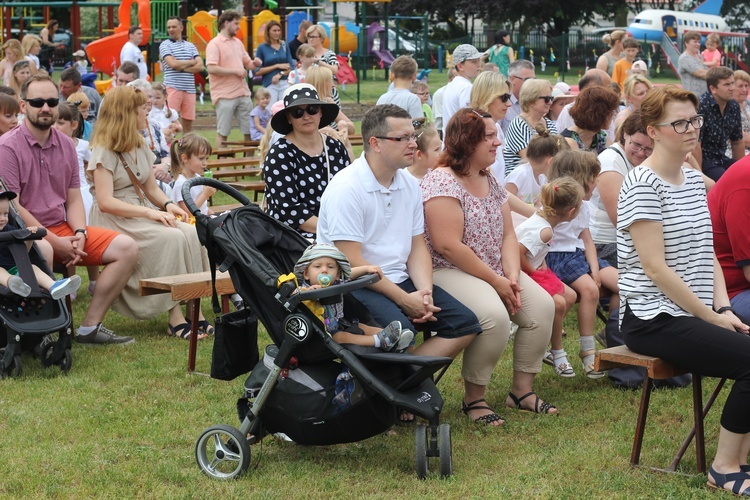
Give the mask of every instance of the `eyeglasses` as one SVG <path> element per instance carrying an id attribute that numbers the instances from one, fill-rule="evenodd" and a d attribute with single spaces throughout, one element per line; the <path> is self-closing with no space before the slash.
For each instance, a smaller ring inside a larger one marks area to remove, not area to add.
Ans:
<path id="1" fill-rule="evenodd" d="M 416 134 L 409 135 L 398 137 L 379 136 L 375 136 L 377 139 L 386 140 L 397 142 L 405 142 L 407 143 L 411 141 L 417 142 L 419 136 Z"/>
<path id="2" fill-rule="evenodd" d="M 508 93 L 500 95 L 498 97 L 501 101 L 502 103 L 506 103 L 510 100 L 511 96 L 511 94 L 506 94 Z"/>
<path id="3" fill-rule="evenodd" d="M 46 99 L 40 98 L 28 98 L 23 100 L 29 105 L 34 108 L 42 108 L 46 104 L 51 108 L 57 107 L 59 103 L 60 99 L 58 98 L 50 98 Z"/>
<path id="4" fill-rule="evenodd" d="M 704 123 L 704 115 L 699 114 L 687 119 L 677 120 L 672 122 L 666 123 L 655 123 L 654 126 L 660 126 L 671 125 L 675 132 L 679 134 L 684 134 L 688 132 L 690 124 L 696 130 L 701 129 Z"/>
<path id="5" fill-rule="evenodd" d="M 311 116 L 317 115 L 320 110 L 320 105 L 310 105 L 305 107 L 296 107 L 289 110 L 290 115 L 295 119 L 299 119 L 303 117 L 305 113 Z"/>
<path id="6" fill-rule="evenodd" d="M 645 147 L 629 138 L 629 140 L 630 144 L 633 149 L 635 154 L 636 153 L 643 152 L 646 156 L 650 156 L 653 152 L 653 148 L 649 147 Z"/>
<path id="7" fill-rule="evenodd" d="M 510 75 L 511 78 L 515 78 L 521 80 L 525 82 L 526 81 L 535 78 L 534 76 L 528 77 L 525 78 L 514 75 Z"/>
<path id="8" fill-rule="evenodd" d="M 538 99 L 542 99 L 544 100 L 546 104 L 550 104 L 554 101 L 554 97 L 550 95 L 551 96 L 539 96 Z"/>
<path id="9" fill-rule="evenodd" d="M 313 39 L 322 38 L 318 35 L 309 35 L 305 38 L 309 39 Z"/>

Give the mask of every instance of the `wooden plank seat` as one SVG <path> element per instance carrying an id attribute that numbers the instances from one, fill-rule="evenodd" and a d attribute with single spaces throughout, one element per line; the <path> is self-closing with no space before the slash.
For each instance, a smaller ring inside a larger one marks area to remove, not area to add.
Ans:
<path id="1" fill-rule="evenodd" d="M 363 144 L 363 140 L 361 135 L 349 135 L 349 140 L 352 146 L 362 146 Z"/>
<path id="2" fill-rule="evenodd" d="M 209 169 L 227 168 L 234 167 L 232 168 L 249 167 L 259 167 L 260 163 L 260 157 L 229 157 L 231 158 L 210 159 L 206 162 Z"/>
<path id="3" fill-rule="evenodd" d="M 645 368 L 644 380 L 633 445 L 630 460 L 631 466 L 638 466 L 640 457 L 651 394 L 654 380 L 666 379 L 687 373 L 686 371 L 657 357 L 644 355 L 633 352 L 623 345 L 597 351 L 594 366 L 597 371 L 606 371 L 614 368 L 637 367 Z M 700 374 L 692 373 L 694 425 L 667 469 L 653 468 L 663 472 L 675 472 L 676 468 L 694 437 L 696 442 L 696 451 L 697 469 L 700 474 L 706 472 L 704 426 L 704 419 L 724 385 L 725 379 L 720 380 L 704 407 L 702 400 L 702 379 Z"/>
<path id="4" fill-rule="evenodd" d="M 253 201 L 257 203 L 259 195 L 264 192 L 265 188 L 265 183 L 263 180 L 249 181 L 245 180 L 241 181 L 227 182 L 228 185 L 240 191 L 253 191 Z"/>
<path id="5" fill-rule="evenodd" d="M 221 143 L 221 147 L 244 146 L 259 146 L 260 141 L 255 140 L 247 141 L 243 141 L 224 141 Z"/>
<path id="6" fill-rule="evenodd" d="M 218 158 L 234 157 L 238 155 L 249 156 L 253 156 L 258 150 L 258 146 L 234 146 L 230 147 L 226 147 L 214 149 L 212 153 L 214 155 Z"/>
<path id="7" fill-rule="evenodd" d="M 197 347 L 199 308 L 201 298 L 212 296 L 211 273 L 208 271 L 203 272 L 146 279 L 141 279 L 139 285 L 139 295 L 144 296 L 166 293 L 170 293 L 173 301 L 187 301 L 187 315 L 190 319 L 191 325 L 191 334 L 189 342 L 188 365 L 188 372 L 194 372 Z M 216 286 L 217 294 L 222 297 L 222 310 L 225 315 L 228 311 L 228 297 L 235 292 L 229 273 L 216 273 Z"/>
<path id="8" fill-rule="evenodd" d="M 252 168 L 240 168 L 236 169 L 232 168 L 224 168 L 212 170 L 212 175 L 214 179 L 224 180 L 227 179 L 233 179 L 238 181 L 244 177 L 258 177 L 261 173 L 261 169 L 256 167 Z"/>

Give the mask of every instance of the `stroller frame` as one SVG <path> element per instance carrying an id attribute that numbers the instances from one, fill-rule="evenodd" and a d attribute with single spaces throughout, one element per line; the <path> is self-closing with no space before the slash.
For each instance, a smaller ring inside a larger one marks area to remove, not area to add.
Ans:
<path id="1" fill-rule="evenodd" d="M 408 354 L 383 352 L 373 348 L 339 345 L 327 334 L 321 321 L 308 310 L 303 301 L 339 302 L 343 294 L 372 284 L 380 280 L 378 275 L 370 275 L 339 285 L 296 293 L 296 285 L 293 281 L 284 283 L 277 289 L 272 301 L 256 304 L 257 296 L 247 293 L 248 286 L 275 287 L 279 272 L 269 273 L 268 267 L 273 267 L 258 249 L 243 239 L 243 256 L 236 247 L 233 254 L 221 246 L 231 247 L 232 231 L 239 231 L 239 220 L 252 220 L 266 225 L 255 232 L 261 233 L 264 228 L 281 232 L 295 244 L 300 254 L 309 243 L 293 230 L 268 216 L 239 192 L 223 183 L 212 179 L 196 178 L 183 185 L 182 196 L 190 211 L 196 217 L 196 225 L 202 244 L 207 247 L 215 274 L 214 261 L 220 262 L 222 271 L 228 269 L 236 289 L 248 307 L 252 305 L 279 350 L 268 373 L 250 405 L 242 399 L 238 402 L 239 428 L 221 424 L 207 428 L 196 441 L 195 456 L 200 469 L 212 478 L 229 479 L 238 477 L 249 468 L 251 456 L 250 445 L 258 442 L 269 433 L 280 432 L 288 434 L 299 444 L 332 444 L 358 441 L 385 431 L 396 421 L 399 408 L 428 420 L 428 425 L 417 424 L 415 434 L 415 455 L 417 476 L 424 480 L 429 473 L 428 458 L 439 457 L 441 477 L 449 477 L 453 472 L 450 426 L 439 422 L 443 401 L 431 377 L 452 362 L 452 358 L 419 356 Z M 362 385 L 366 397 L 352 406 L 350 414 L 315 416 L 316 422 L 301 422 L 291 430 L 282 428 L 278 418 L 264 420 L 265 413 L 273 410 L 268 406 L 282 374 L 304 364 L 332 363 L 338 358 Z M 209 185 L 240 201 L 244 206 L 216 217 L 203 216 L 190 195 L 190 188 L 197 185 Z M 390 369 L 403 376 L 389 383 L 378 378 L 372 369 Z M 284 317 L 280 325 L 268 310 L 273 308 Z M 356 431 L 351 430 L 353 416 L 363 421 Z M 252 268 L 251 278 L 246 278 L 241 267 Z M 314 429 L 320 433 L 307 434 L 298 428 L 304 426 L 304 430 Z M 248 240 L 256 238 L 256 234 L 245 233 Z M 368 417 L 378 420 L 366 426 Z M 332 428 L 336 434 L 342 428 L 341 434 L 331 438 Z M 214 306 L 218 313 L 218 302 L 214 295 Z"/>

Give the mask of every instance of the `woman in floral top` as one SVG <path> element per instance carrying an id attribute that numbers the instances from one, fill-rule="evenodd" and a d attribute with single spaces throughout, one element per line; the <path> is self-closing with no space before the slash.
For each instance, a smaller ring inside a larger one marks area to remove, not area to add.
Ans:
<path id="1" fill-rule="evenodd" d="M 519 246 L 514 232 L 507 202 L 508 194 L 496 181 L 489 168 L 494 162 L 500 144 L 495 123 L 487 112 L 466 108 L 456 113 L 447 125 L 443 153 L 436 167 L 421 182 L 425 212 L 425 237 L 433 259 L 434 282 L 470 308 L 479 318 L 483 331 L 464 352 L 462 373 L 465 383 L 463 411 L 473 420 L 491 425 L 501 425 L 503 421 L 484 400 L 486 389 L 495 366 L 508 342 L 511 320 L 520 326 L 514 341 L 514 370 L 512 387 L 506 401 L 507 406 L 542 413 L 556 413 L 556 408 L 533 394 L 532 384 L 536 375 L 541 369 L 543 356 L 551 335 L 554 306 L 550 296 L 520 270 Z"/>
<path id="2" fill-rule="evenodd" d="M 570 114 L 574 121 L 574 125 L 560 132 L 561 136 L 566 137 L 572 149 L 579 149 L 593 152 L 598 155 L 609 145 L 606 132 L 615 116 L 619 106 L 619 96 L 611 89 L 598 86 L 586 87 L 578 96 L 570 110 Z"/>
<path id="3" fill-rule="evenodd" d="M 748 96 L 750 89 L 750 74 L 742 70 L 738 70 L 734 72 L 735 86 L 734 100 L 737 101 L 740 106 L 742 122 L 743 140 L 746 155 L 750 153 L 750 107 L 748 104 Z M 728 145 L 726 154 L 731 157 L 731 145 Z"/>

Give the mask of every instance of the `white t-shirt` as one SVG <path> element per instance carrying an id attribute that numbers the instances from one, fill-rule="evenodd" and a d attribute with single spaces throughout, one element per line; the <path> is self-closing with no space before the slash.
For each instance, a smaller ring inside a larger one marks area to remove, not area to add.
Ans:
<path id="1" fill-rule="evenodd" d="M 693 169 L 682 168 L 684 179 L 681 185 L 673 185 L 663 180 L 650 168 L 640 167 L 629 172 L 625 178 L 618 200 L 617 238 L 621 308 L 627 304 L 637 318 L 644 320 L 651 319 L 663 312 L 674 316 L 692 316 L 669 299 L 646 275 L 628 229 L 635 223 L 641 221 L 659 222 L 662 226 L 664 238 L 664 256 L 666 263 L 706 306 L 713 307 L 713 269 L 714 255 L 712 225 L 707 204 L 707 195 L 701 174 Z"/>
<path id="2" fill-rule="evenodd" d="M 443 102 L 446 85 L 436 90 L 433 96 L 432 109 L 433 113 L 433 117 L 435 121 L 435 126 L 437 130 L 442 131 L 444 130 L 443 113 Z"/>
<path id="3" fill-rule="evenodd" d="M 82 139 L 77 139 L 76 152 L 78 157 L 79 173 L 81 188 L 88 188 L 88 183 L 86 177 L 86 171 L 84 165 L 84 161 L 86 164 L 90 160 L 91 152 L 89 148 L 89 142 Z"/>
<path id="4" fill-rule="evenodd" d="M 166 104 L 164 108 L 160 109 L 153 107 L 149 113 L 148 118 L 151 122 L 155 124 L 162 130 L 169 128 L 170 124 L 178 120 L 179 116 L 176 110 L 170 108 L 171 116 L 167 118 L 167 109 Z"/>
<path id="5" fill-rule="evenodd" d="M 176 203 L 184 202 L 182 195 L 182 186 L 188 179 L 181 173 L 174 182 L 170 198 Z M 204 186 L 201 185 L 190 188 L 190 194 L 194 201 L 196 200 L 203 190 Z M 207 200 L 200 206 L 201 213 L 205 215 L 208 213 L 208 205 Z"/>
<path id="6" fill-rule="evenodd" d="M 470 95 L 472 87 L 472 82 L 463 76 L 457 75 L 450 83 L 446 85 L 443 97 L 442 110 L 443 122 L 443 131 L 453 115 L 460 109 L 468 106 L 470 101 Z"/>
<path id="7" fill-rule="evenodd" d="M 541 233 L 545 228 L 552 228 L 549 222 L 536 213 L 515 228 L 516 233 L 519 243 L 528 249 L 526 256 L 533 268 L 538 269 L 543 263 L 550 249 L 550 245 L 542 240 Z"/>
<path id="8" fill-rule="evenodd" d="M 498 152 L 496 156 L 495 162 L 491 166 L 491 171 L 494 175 L 500 185 L 505 185 L 505 161 L 504 157 L 502 153 L 502 148 L 506 140 L 505 135 L 500 126 L 500 122 L 497 122 L 498 133 L 497 136 L 501 144 L 498 148 Z"/>
<path id="9" fill-rule="evenodd" d="M 557 225 L 554 230 L 554 235 L 550 243 L 550 247 L 549 251 L 556 252 L 573 252 L 579 249 L 584 250 L 583 240 L 580 238 L 580 234 L 589 227 L 590 213 L 589 202 L 584 201 L 578 214 L 571 222 L 563 222 Z"/>
<path id="10" fill-rule="evenodd" d="M 331 244 L 337 241 L 352 241 L 362 243 L 362 257 L 372 264 L 380 266 L 385 277 L 397 284 L 409 278 L 406 266 L 412 247 L 412 237 L 424 234 L 424 218 L 420 187 L 417 180 L 403 169 L 397 171 L 390 186 L 386 188 L 378 183 L 363 153 L 358 159 L 335 175 L 322 195 L 317 228 L 317 242 Z"/>
<path id="11" fill-rule="evenodd" d="M 121 50 L 120 57 L 120 64 L 125 61 L 129 61 L 133 62 L 138 66 L 140 74 L 140 78 L 145 79 L 148 75 L 148 68 L 141 51 L 136 45 L 129 41 L 127 41 Z"/>
<path id="12" fill-rule="evenodd" d="M 538 206 L 542 186 L 547 183 L 547 179 L 545 175 L 541 174 L 537 177 L 534 175 L 533 168 L 528 162 L 517 166 L 505 179 L 505 185 L 512 182 L 518 189 L 516 196 L 526 203 L 531 205 Z"/>
<path id="13" fill-rule="evenodd" d="M 615 226 L 610 219 L 605 207 L 601 199 L 598 187 L 594 189 L 590 202 L 591 213 L 590 226 L 591 235 L 595 244 L 607 244 L 616 243 L 617 239 Z M 627 173 L 635 167 L 628 161 L 624 151 L 619 143 L 615 143 L 598 155 L 601 166 L 601 173 L 610 172 L 615 172 L 619 174 L 624 178 Z"/>

